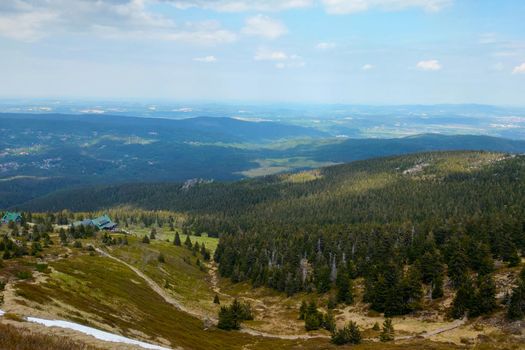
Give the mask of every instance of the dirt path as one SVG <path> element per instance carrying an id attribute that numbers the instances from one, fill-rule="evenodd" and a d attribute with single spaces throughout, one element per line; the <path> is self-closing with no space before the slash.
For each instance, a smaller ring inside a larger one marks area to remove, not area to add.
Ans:
<path id="1" fill-rule="evenodd" d="M 204 320 L 209 320 L 210 318 L 206 315 L 187 308 L 174 298 L 170 295 L 161 287 L 154 281 L 137 268 L 118 258 L 99 248 L 95 248 L 97 252 L 106 257 L 114 260 L 124 265 L 133 271 L 137 275 L 145 281 L 151 289 L 152 289 L 168 303 L 174 306 L 178 309 L 195 317 Z M 211 320 L 216 322 L 216 320 L 211 319 Z"/>
<path id="2" fill-rule="evenodd" d="M 216 263 L 212 260 L 208 265 L 208 273 L 210 277 L 211 287 L 213 292 L 221 296 L 228 298 L 234 298 L 230 295 L 222 292 L 218 284 L 218 280 L 219 280 L 217 272 L 217 267 Z M 244 301 L 248 301 L 251 303 L 256 305 L 261 308 L 265 309 L 267 308 L 262 301 L 253 298 L 242 296 L 238 298 Z"/>
<path id="3" fill-rule="evenodd" d="M 455 321 L 450 325 L 448 327 L 444 327 L 427 333 L 421 335 L 422 337 L 427 338 L 446 332 L 454 329 L 458 328 L 466 323 L 467 319 L 465 316 L 463 319 Z"/>
<path id="4" fill-rule="evenodd" d="M 174 306 L 178 309 L 195 317 L 205 322 L 206 324 L 211 322 L 215 324 L 219 321 L 217 319 L 196 311 L 189 309 L 176 300 L 154 281 L 137 268 L 99 248 L 95 248 L 97 252 L 126 266 L 142 279 L 160 296 L 168 303 Z M 286 340 L 311 339 L 318 338 L 330 338 L 326 335 L 316 335 L 294 334 L 286 335 L 276 334 L 260 331 L 252 328 L 242 327 L 240 332 L 255 336 L 275 338 Z M 397 340 L 407 340 L 419 337 L 428 338 L 460 327 L 466 323 L 467 319 L 463 319 L 455 321 L 447 327 L 440 328 L 432 331 L 412 336 L 402 336 L 394 338 Z M 212 262 L 209 267 L 209 272 L 212 289 L 215 293 L 231 298 L 231 296 L 221 292 L 220 288 L 218 285 L 217 266 Z M 259 304 L 259 300 L 247 298 Z"/>
<path id="5" fill-rule="evenodd" d="M 168 303 L 180 310 L 206 322 L 204 323 L 210 322 L 217 323 L 218 319 L 210 317 L 201 313 L 189 309 L 184 306 L 167 293 L 167 292 L 154 281 L 137 268 L 99 248 L 95 248 L 97 252 L 106 257 L 114 260 L 126 266 L 134 272 L 138 276 L 144 280 L 151 288 L 155 292 L 160 296 Z M 311 339 L 316 338 L 329 338 L 328 336 L 322 335 L 315 335 L 317 336 L 299 334 L 289 335 L 280 335 L 259 331 L 251 328 L 243 327 L 240 332 L 255 336 L 275 338 L 286 340 Z M 215 287 L 218 291 L 217 282 L 217 278 L 215 274 Z"/>

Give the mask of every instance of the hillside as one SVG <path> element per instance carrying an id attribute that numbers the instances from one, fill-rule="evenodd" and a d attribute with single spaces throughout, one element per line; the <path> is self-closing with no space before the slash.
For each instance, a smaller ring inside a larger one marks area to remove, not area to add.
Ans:
<path id="1" fill-rule="evenodd" d="M 215 117 L 200 117 L 181 120 L 100 115 L 18 114 L 0 114 L 4 137 L 0 141 L 0 208 L 12 207 L 59 190 L 100 185 L 113 185 L 136 182 L 183 182 L 189 179 L 199 178 L 225 181 L 314 168 L 357 160 L 427 151 L 450 150 L 479 150 L 518 153 L 525 153 L 525 141 L 511 140 L 486 136 L 457 135 L 453 136 L 430 134 L 400 138 L 380 139 L 357 139 L 335 138 L 318 129 L 273 122 L 249 122 L 231 118 Z"/>
<path id="2" fill-rule="evenodd" d="M 259 218 L 274 222 L 321 223 L 340 223 L 401 220 L 436 216 L 445 217 L 454 213 L 474 213 L 487 208 L 499 207 L 504 203 L 512 203 L 523 200 L 524 157 L 490 153 L 468 152 L 437 152 L 361 161 L 298 173 L 276 175 L 230 183 L 198 184 L 186 190 L 180 183 L 130 184 L 111 186 L 101 186 L 60 192 L 28 202 L 21 208 L 36 211 L 69 209 L 75 211 L 96 210 L 124 205 L 146 209 L 164 209 L 222 217 L 234 217 L 239 221 L 255 213 Z M 461 205 L 459 198 L 470 205 Z M 424 213 L 421 208 L 427 209 Z"/>
<path id="3" fill-rule="evenodd" d="M 331 348 L 325 320 L 330 316 L 337 327 L 356 321 L 365 339 L 361 348 L 449 349 L 472 343 L 483 349 L 507 348 L 524 342 L 519 323 L 525 277 L 522 260 L 525 249 L 525 156 L 484 152 L 431 152 L 361 161 L 312 170 L 270 176 L 229 183 L 137 184 L 101 187 L 59 193 L 28 203 L 34 209 L 56 212 L 25 214 L 37 226 L 14 228 L 30 250 L 19 249 L 6 235 L 3 242 L 8 252 L 1 274 L 8 282 L 2 307 L 11 318 L 36 314 L 40 318 L 65 319 L 145 341 L 195 348 L 240 348 L 253 345 L 257 348 Z M 252 304 L 255 319 L 246 321 L 239 332 L 225 332 L 214 328 L 220 308 L 236 299 Z M 97 232 L 74 228 L 62 233 L 45 233 L 77 219 L 99 215 L 78 210 L 104 209 L 125 231 L 118 233 Z M 377 343 L 378 326 L 387 317 L 395 322 L 395 343 Z M 36 258 L 49 263 L 49 270 L 42 275 L 40 263 L 32 267 Z M 304 302 L 316 313 L 301 318 Z M 57 212 L 65 207 L 77 212 Z M 130 323 L 132 313 L 141 317 Z M 41 311 L 43 303 L 53 306 Z M 11 230 L 5 225 L 0 228 L 4 232 Z"/>

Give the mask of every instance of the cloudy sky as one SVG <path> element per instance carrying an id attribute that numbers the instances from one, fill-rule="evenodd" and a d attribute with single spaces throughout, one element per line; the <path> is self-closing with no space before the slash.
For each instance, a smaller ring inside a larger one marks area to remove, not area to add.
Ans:
<path id="1" fill-rule="evenodd" d="M 0 98 L 25 97 L 131 99 L 167 99 L 177 101 L 218 101 L 389 104 L 422 103 L 481 103 L 525 105 L 525 1 L 518 0 L 138 0 L 0 0 Z"/>

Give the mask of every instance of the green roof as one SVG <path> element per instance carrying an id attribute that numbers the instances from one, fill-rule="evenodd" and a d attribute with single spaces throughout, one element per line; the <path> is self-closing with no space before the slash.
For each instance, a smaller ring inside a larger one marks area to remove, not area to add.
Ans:
<path id="1" fill-rule="evenodd" d="M 6 212 L 2 218 L 2 222 L 7 223 L 11 222 L 16 222 L 21 221 L 22 218 L 20 213 L 16 212 Z"/>
<path id="2" fill-rule="evenodd" d="M 108 215 L 103 215 L 103 216 L 93 219 L 92 222 L 95 226 L 99 227 L 99 229 L 109 229 L 113 228 L 118 225 L 112 221 L 109 217 Z"/>

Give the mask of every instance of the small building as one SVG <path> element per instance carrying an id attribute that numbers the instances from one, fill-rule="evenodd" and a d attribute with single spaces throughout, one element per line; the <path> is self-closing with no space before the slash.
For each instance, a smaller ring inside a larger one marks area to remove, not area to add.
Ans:
<path id="1" fill-rule="evenodd" d="M 22 221 L 22 217 L 20 213 L 16 212 L 6 212 L 2 218 L 1 222 L 4 224 L 8 224 L 10 222 L 20 223 Z"/>
<path id="2" fill-rule="evenodd" d="M 103 216 L 96 218 L 92 220 L 92 223 L 100 229 L 103 230 L 112 230 L 116 228 L 117 224 L 110 219 L 108 215 L 103 215 Z"/>
<path id="3" fill-rule="evenodd" d="M 86 219 L 84 220 L 72 222 L 74 223 L 72 225 L 75 227 L 83 226 L 85 227 L 90 226 L 94 226 L 94 225 L 91 219 Z"/>
<path id="4" fill-rule="evenodd" d="M 94 219 L 87 219 L 80 221 L 75 221 L 73 224 L 74 227 L 83 226 L 85 227 L 90 226 L 96 226 L 98 229 L 103 230 L 114 230 L 117 226 L 117 224 L 110 219 L 108 215 L 104 215 Z"/>

